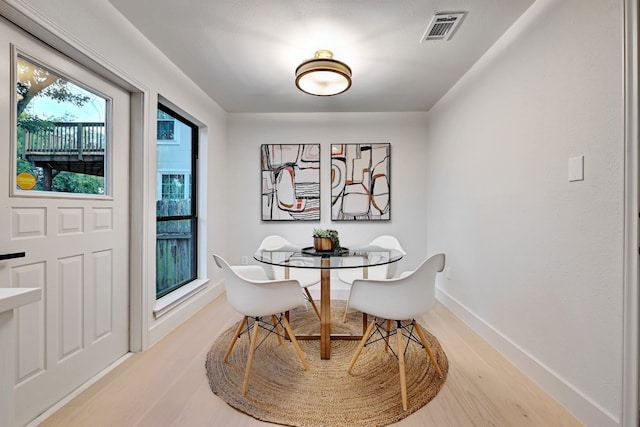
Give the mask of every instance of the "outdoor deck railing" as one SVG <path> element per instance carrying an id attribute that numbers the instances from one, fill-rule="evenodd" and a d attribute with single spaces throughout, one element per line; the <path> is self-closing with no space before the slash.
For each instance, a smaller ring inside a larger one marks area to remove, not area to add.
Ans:
<path id="1" fill-rule="evenodd" d="M 77 155 L 80 159 L 84 155 L 104 155 L 105 151 L 106 141 L 105 125 L 101 122 L 82 122 L 78 123 L 68 122 L 57 122 L 52 129 L 43 129 L 33 132 L 25 131 L 24 155 Z"/>

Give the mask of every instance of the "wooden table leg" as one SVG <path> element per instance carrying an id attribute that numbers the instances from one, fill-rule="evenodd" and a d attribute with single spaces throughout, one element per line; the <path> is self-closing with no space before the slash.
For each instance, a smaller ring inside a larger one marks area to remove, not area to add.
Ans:
<path id="1" fill-rule="evenodd" d="M 368 317 L 367 313 L 362 312 L 363 322 L 362 326 L 363 334 L 364 335 L 365 335 L 368 324 Z M 364 260 L 365 266 L 364 264 L 363 271 L 363 279 L 368 279 L 368 266 L 367 268 L 368 262 L 368 257 L 369 256 L 365 255 Z"/>
<path id="2" fill-rule="evenodd" d="M 288 265 L 284 268 L 285 281 L 286 279 L 287 281 L 290 277 L 290 269 Z M 284 314 L 285 317 L 288 322 L 290 319 L 290 312 L 288 311 L 287 310 Z M 286 327 L 284 333 L 285 339 L 290 340 L 288 330 L 287 332 Z"/>
<path id="3" fill-rule="evenodd" d="M 330 359 L 331 351 L 331 327 L 330 286 L 330 277 L 331 271 L 328 267 L 330 266 L 330 258 L 322 258 L 321 281 L 321 297 L 320 342 L 321 359 Z"/>

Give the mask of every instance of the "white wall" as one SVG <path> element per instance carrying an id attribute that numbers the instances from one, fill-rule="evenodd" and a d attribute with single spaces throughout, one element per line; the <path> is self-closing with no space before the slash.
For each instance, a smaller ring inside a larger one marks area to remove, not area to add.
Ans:
<path id="1" fill-rule="evenodd" d="M 141 250 L 132 252 L 132 259 L 140 260 L 143 267 L 139 274 L 135 274 L 131 285 L 134 297 L 139 294 L 140 301 L 131 301 L 138 306 L 134 310 L 141 319 L 132 332 L 133 336 L 141 335 L 138 343 L 131 346 L 145 348 L 156 342 L 220 293 L 222 277 L 221 271 L 214 266 L 210 253 L 223 250 L 225 242 L 219 236 L 224 234 L 224 212 L 211 204 L 225 191 L 224 187 L 205 184 L 209 182 L 220 182 L 225 175 L 226 113 L 145 38 L 105 0 L 90 0 L 82 2 L 75 0 L 3 0 L 2 13 L 13 15 L 10 6 L 53 34 L 59 39 L 49 37 L 51 43 L 64 50 L 66 44 L 71 45 L 102 67 L 114 73 L 144 98 L 142 117 L 144 121 L 143 139 L 133 142 L 132 186 L 132 206 L 136 206 L 132 226 L 132 244 Z M 211 279 L 207 289 L 158 319 L 152 314 L 155 306 L 155 196 L 156 182 L 155 167 L 156 107 L 159 96 L 167 100 L 183 114 L 201 126 L 201 173 L 204 180 L 200 188 L 202 201 L 200 224 L 207 238 L 200 244 L 202 277 Z M 136 261 L 132 268 L 140 271 L 140 266 Z M 138 222 L 136 215 L 143 213 Z"/>
<path id="2" fill-rule="evenodd" d="M 312 228 L 334 228 L 339 232 L 341 244 L 347 247 L 351 244 L 366 243 L 381 234 L 394 234 L 399 238 L 409 255 L 398 263 L 398 271 L 413 268 L 426 256 L 426 202 L 424 193 L 426 172 L 424 167 L 426 124 L 426 113 L 300 113 L 296 114 L 229 114 L 227 151 L 230 165 L 228 176 L 224 183 L 228 188 L 228 200 L 219 200 L 219 205 L 227 210 L 227 256 L 233 263 L 240 263 L 242 255 L 251 257 L 262 239 L 269 234 L 281 234 L 294 243 L 312 246 Z M 391 220 L 376 222 L 330 221 L 330 147 L 332 143 L 387 143 L 391 143 Z M 260 145 L 281 143 L 321 143 L 321 221 L 277 222 L 261 221 L 260 205 Z"/>
<path id="3" fill-rule="evenodd" d="M 442 300 L 589 426 L 618 425 L 621 408 L 623 256 L 623 191 L 624 175 L 622 38 L 623 34 L 621 0 L 539 0 L 428 114 L 427 180 L 428 248 L 445 250 L 452 279 L 439 279 Z M 584 155 L 585 181 L 568 182 L 568 158 Z"/>

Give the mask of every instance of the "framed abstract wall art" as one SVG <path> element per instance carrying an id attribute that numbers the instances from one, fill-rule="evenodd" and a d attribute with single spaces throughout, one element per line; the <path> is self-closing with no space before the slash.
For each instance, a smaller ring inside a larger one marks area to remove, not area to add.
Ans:
<path id="1" fill-rule="evenodd" d="M 262 144 L 261 149 L 261 196 L 262 202 L 261 217 L 263 221 L 320 221 L 320 144 Z"/>
<path id="2" fill-rule="evenodd" d="M 372 144 L 331 144 L 331 219 L 335 221 L 379 221 L 390 220 L 390 143 L 374 143 Z"/>

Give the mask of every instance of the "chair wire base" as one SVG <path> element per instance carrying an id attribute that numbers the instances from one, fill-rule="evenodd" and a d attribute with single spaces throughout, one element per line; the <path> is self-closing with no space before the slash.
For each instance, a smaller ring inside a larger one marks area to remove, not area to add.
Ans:
<path id="1" fill-rule="evenodd" d="M 249 347 L 249 351 L 242 388 L 242 396 L 246 395 L 248 387 L 250 373 L 254 355 L 257 348 L 261 346 L 269 335 L 275 334 L 280 345 L 283 343 L 282 337 L 284 337 L 291 341 L 305 370 L 309 369 L 308 363 L 290 327 L 285 315 L 281 313 L 278 315 L 274 314 L 270 316 L 273 323 L 269 324 L 264 321 L 259 316 L 253 317 L 253 322 L 248 322 L 249 316 L 245 316 L 240 323 L 234 334 L 223 359 L 226 364 L 236 342 L 242 335 L 251 331 Z M 259 329 L 265 329 L 268 333 L 258 341 L 258 335 Z M 280 332 L 280 325 L 286 333 L 286 336 Z"/>
<path id="2" fill-rule="evenodd" d="M 407 340 L 403 352 L 405 355 L 411 342 L 418 344 L 421 348 L 425 348 L 420 339 L 415 332 L 415 322 L 413 319 L 408 321 L 404 324 L 400 320 L 396 321 L 396 328 L 392 330 L 387 329 L 388 321 L 385 319 L 377 319 L 373 330 L 367 339 L 365 346 L 367 346 L 377 342 L 383 340 L 387 349 L 391 351 L 394 356 L 398 359 L 398 355 L 394 349 L 389 345 L 389 339 L 400 331 Z"/>
<path id="3" fill-rule="evenodd" d="M 261 317 L 255 317 L 251 323 L 247 322 L 245 327 L 237 334 L 237 338 L 241 338 L 241 336 L 249 333 L 256 326 L 268 332 L 265 336 L 262 337 L 260 341 L 256 344 L 255 349 L 259 348 L 270 335 L 272 334 L 276 335 L 281 345 L 282 341 L 282 338 L 289 340 L 288 335 L 284 333 L 284 328 L 281 317 L 284 315 L 282 314 L 272 316 L 272 322 L 267 322 Z"/>
<path id="4" fill-rule="evenodd" d="M 385 340 L 385 350 L 390 350 L 398 361 L 403 409 L 407 410 L 408 401 L 407 393 L 405 363 L 405 355 L 407 351 L 409 343 L 412 341 L 420 345 L 426 352 L 438 376 L 442 378 L 443 374 L 432 351 L 429 347 L 424 334 L 415 320 L 413 319 L 404 324 L 400 320 L 396 320 L 396 330 L 390 330 L 390 321 L 378 318 L 370 323 L 347 369 L 347 373 L 350 373 L 358 358 L 364 346 L 368 345 L 381 340 Z M 395 351 L 389 344 L 389 337 L 395 334 L 397 343 Z M 404 343 L 403 337 L 408 338 L 406 343 Z M 414 331 L 417 335 L 418 339 L 414 333 Z M 383 328 L 383 321 L 385 324 Z"/>

